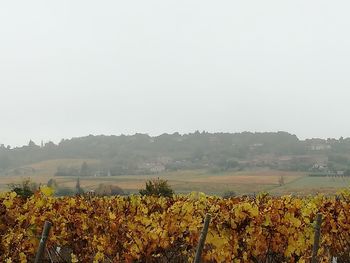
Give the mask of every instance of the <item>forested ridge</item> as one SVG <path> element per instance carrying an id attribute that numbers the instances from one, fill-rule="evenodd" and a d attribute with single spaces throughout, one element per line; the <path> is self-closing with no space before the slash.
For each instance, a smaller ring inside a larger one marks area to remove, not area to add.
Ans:
<path id="1" fill-rule="evenodd" d="M 57 159 L 95 159 L 100 161 L 99 170 L 108 171 L 113 175 L 124 174 L 155 173 L 167 170 L 207 168 L 214 170 L 243 169 L 250 167 L 265 167 L 288 170 L 302 170 L 321 169 L 346 170 L 350 163 L 350 138 L 330 139 L 315 139 L 299 140 L 297 136 L 286 132 L 278 132 L 254 133 L 250 132 L 236 133 L 212 133 L 195 131 L 197 132 L 182 135 L 178 133 L 168 134 L 153 137 L 146 134 L 124 135 L 116 136 L 94 135 L 69 139 L 63 139 L 60 143 L 44 142 L 39 145 L 32 141 L 21 147 L 12 148 L 3 144 L 0 145 L 0 171 L 4 172 L 15 168 L 42 161 Z"/>

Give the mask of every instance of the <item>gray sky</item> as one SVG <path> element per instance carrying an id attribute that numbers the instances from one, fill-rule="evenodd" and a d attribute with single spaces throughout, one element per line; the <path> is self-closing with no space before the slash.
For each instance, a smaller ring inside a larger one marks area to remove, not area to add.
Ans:
<path id="1" fill-rule="evenodd" d="M 92 134 L 129 134 L 140 132 L 152 135 L 176 132 L 185 133 L 197 130 L 237 132 L 244 131 L 288 131 L 301 137 L 350 137 L 349 105 L 350 91 L 350 21 L 348 1 L 293 0 L 287 1 L 276 0 L 226 1 L 187 0 L 167 1 L 91 1 L 87 0 L 51 1 L 13 1 L 0 2 L 0 143 L 15 145 L 27 144 L 30 138 L 37 142 L 51 140 L 57 142 L 61 139 Z"/>

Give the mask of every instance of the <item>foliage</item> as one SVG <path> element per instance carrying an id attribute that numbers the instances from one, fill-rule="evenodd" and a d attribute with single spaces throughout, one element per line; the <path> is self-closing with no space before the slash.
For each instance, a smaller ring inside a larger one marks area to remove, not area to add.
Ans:
<path id="1" fill-rule="evenodd" d="M 172 197 L 174 193 L 174 192 L 168 184 L 167 180 L 165 180 L 157 178 L 157 179 L 148 180 L 146 183 L 145 189 L 141 189 L 139 192 L 141 195 L 156 196 Z"/>
<path id="2" fill-rule="evenodd" d="M 77 179 L 75 188 L 76 192 L 77 195 L 81 195 L 84 194 L 84 190 L 80 185 L 80 178 L 78 177 Z"/>
<path id="3" fill-rule="evenodd" d="M 31 181 L 30 178 L 25 178 L 27 179 L 23 179 L 21 183 L 17 184 L 13 183 L 14 184 L 9 184 L 10 190 L 14 192 L 19 196 L 23 197 L 24 198 L 28 198 L 33 195 L 35 191 L 37 191 L 39 187 L 38 186 L 36 183 Z"/>
<path id="4" fill-rule="evenodd" d="M 71 196 L 75 195 L 75 193 L 73 189 L 68 187 L 57 187 L 55 190 L 55 195 L 58 196 Z"/>
<path id="5" fill-rule="evenodd" d="M 87 162 L 83 162 L 81 166 L 80 173 L 81 176 L 86 176 L 91 175 L 90 167 L 88 166 Z"/>
<path id="6" fill-rule="evenodd" d="M 90 176 L 99 173 L 109 171 L 111 175 L 130 174 L 156 174 L 160 167 L 171 170 L 184 169 L 209 169 L 216 166 L 219 170 L 240 169 L 248 161 L 252 162 L 255 156 L 261 155 L 265 166 L 271 165 L 276 162 L 265 163 L 264 156 L 297 155 L 314 154 L 308 150 L 315 142 L 311 140 L 307 141 L 301 141 L 294 135 L 285 132 L 269 133 L 253 133 L 247 132 L 230 134 L 225 133 L 196 132 L 182 135 L 178 133 L 168 134 L 152 137 L 146 134 L 138 134 L 127 136 L 89 136 L 63 140 L 57 145 L 51 142 L 44 143 L 41 147 L 32 142 L 25 146 L 13 148 L 0 147 L 0 168 L 12 174 L 15 168 L 42 161 L 57 159 L 95 159 L 101 161 L 101 166 L 96 167 L 92 164 L 84 163 L 77 167 L 61 166 L 57 168 L 56 175 L 65 176 Z M 343 156 L 350 151 L 350 140 L 345 139 L 341 141 L 327 142 L 326 140 L 316 143 L 321 144 L 332 144 L 332 152 L 323 154 L 333 154 L 333 147 L 336 154 Z M 311 163 L 306 163 L 308 168 Z"/>
<path id="7" fill-rule="evenodd" d="M 51 142 L 44 143 L 41 147 L 32 142 L 25 146 L 12 148 L 0 144 L 0 172 L 9 175 L 23 175 L 35 173 L 28 165 L 46 160 L 65 159 L 97 160 L 98 164 L 83 162 L 75 166 L 61 164 L 54 175 L 63 176 L 79 177 L 97 175 L 95 176 L 143 174 L 156 174 L 164 170 L 175 170 L 206 169 L 210 171 L 222 172 L 229 170 L 239 170 L 251 168 L 267 167 L 272 169 L 296 171 L 312 171 L 315 164 L 322 164 L 324 170 L 333 172 L 346 170 L 350 164 L 350 138 L 340 139 L 314 139 L 300 140 L 294 135 L 285 132 L 269 133 L 254 133 L 250 132 L 234 133 L 219 133 L 196 132 L 182 135 L 178 133 L 161 135 L 153 137 L 146 134 L 136 134 L 128 136 L 89 136 L 63 140 L 58 145 Z M 286 156 L 282 160 L 280 156 Z"/>
<path id="8" fill-rule="evenodd" d="M 78 168 L 76 167 L 71 167 L 59 166 L 58 165 L 57 170 L 54 175 L 57 176 L 73 176 L 71 177 L 79 176 L 80 174 L 80 172 Z"/>
<path id="9" fill-rule="evenodd" d="M 48 186 L 55 189 L 56 188 L 58 187 L 57 181 L 56 180 L 51 178 L 51 180 L 50 178 L 47 184 L 47 186 Z"/>
<path id="10" fill-rule="evenodd" d="M 236 197 L 237 196 L 236 192 L 232 191 L 227 191 L 223 194 L 223 198 L 227 199 L 228 198 Z"/>
<path id="11" fill-rule="evenodd" d="M 329 262 L 332 255 L 338 257 L 338 261 L 343 263 L 349 253 L 350 225 L 348 219 L 350 215 L 350 193 L 346 191 L 337 196 L 318 196 L 302 198 L 286 196 L 276 198 L 266 195 L 259 195 L 255 198 L 241 197 L 225 199 L 197 194 L 168 198 L 151 196 L 109 197 L 86 197 L 82 196 L 58 198 L 47 195 L 49 188 L 35 193 L 30 199 L 19 198 L 15 192 L 4 194 L 0 197 L 0 262 L 26 262 L 33 258 L 38 245 L 41 231 L 45 220 L 50 220 L 53 224 L 48 241 L 48 248 L 56 246 L 71 248 L 73 262 L 192 262 L 205 214 L 210 213 L 212 218 L 202 258 L 203 262 L 238 262 L 242 263 L 255 262 L 309 262 L 312 249 L 315 217 L 317 213 L 321 213 L 323 217 L 319 255 L 319 262 Z"/>
<path id="12" fill-rule="evenodd" d="M 278 181 L 279 185 L 280 186 L 284 186 L 285 184 L 285 179 L 283 175 L 281 175 Z"/>

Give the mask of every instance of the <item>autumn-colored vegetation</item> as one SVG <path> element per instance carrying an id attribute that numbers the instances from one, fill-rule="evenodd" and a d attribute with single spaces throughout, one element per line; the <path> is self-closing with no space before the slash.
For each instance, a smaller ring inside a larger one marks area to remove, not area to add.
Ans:
<path id="1" fill-rule="evenodd" d="M 206 262 L 306 262 L 310 260 L 313 238 L 313 224 L 317 213 L 322 213 L 323 218 L 319 256 L 321 262 L 328 262 L 331 256 L 345 257 L 349 256 L 350 224 L 350 193 L 345 192 L 333 197 L 317 196 L 302 198 L 286 196 L 276 198 L 262 194 L 256 197 L 237 197 L 226 199 L 198 194 L 192 194 L 185 196 L 175 196 L 171 198 L 148 196 L 112 197 L 86 197 L 82 196 L 58 198 L 52 197 L 50 188 L 42 187 L 40 192 L 26 200 L 19 197 L 13 192 L 0 196 L 0 262 L 30 262 L 33 258 L 38 245 L 40 235 L 45 220 L 49 220 L 53 223 L 47 247 L 67 247 L 72 250 L 70 256 L 73 262 L 192 262 L 205 214 L 210 213 L 212 218 L 202 258 Z"/>

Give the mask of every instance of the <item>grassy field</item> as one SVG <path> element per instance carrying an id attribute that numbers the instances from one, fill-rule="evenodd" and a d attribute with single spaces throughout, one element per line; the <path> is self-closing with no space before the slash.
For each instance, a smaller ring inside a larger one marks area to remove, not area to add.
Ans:
<path id="1" fill-rule="evenodd" d="M 35 176 L 53 176 L 57 170 L 57 167 L 61 166 L 70 167 L 81 167 L 82 163 L 85 162 L 89 164 L 98 164 L 99 162 L 98 160 L 94 159 L 57 159 L 53 160 L 44 161 L 25 166 L 20 168 L 33 168 L 36 172 L 32 175 Z"/>
<path id="2" fill-rule="evenodd" d="M 301 194 L 323 192 L 334 192 L 338 189 L 350 186 L 350 180 L 346 179 L 338 179 L 323 177 L 308 177 L 306 173 L 269 170 L 263 169 L 259 170 L 232 172 L 212 173 L 205 170 L 196 170 L 169 172 L 163 173 L 156 175 L 130 175 L 103 177 L 84 177 L 80 178 L 80 184 L 86 190 L 92 190 L 97 188 L 100 183 L 107 184 L 117 185 L 129 193 L 137 193 L 139 189 L 143 188 L 146 180 L 159 177 L 168 180 L 173 189 L 178 193 L 186 193 L 194 191 L 200 191 L 208 194 L 221 195 L 227 191 L 234 191 L 239 194 L 249 194 L 264 191 L 270 192 L 274 194 L 287 194 L 292 193 Z M 36 173 L 23 175 L 0 175 L 0 191 L 7 191 L 9 183 L 18 183 L 29 176 L 31 180 L 37 183 L 46 184 L 50 178 L 54 178 L 60 187 L 67 187 L 74 188 L 76 183 L 77 178 L 73 177 L 55 177 L 54 174 L 58 166 L 62 165 L 69 166 L 80 166 L 82 162 L 92 163 L 97 164 L 98 160 L 66 159 L 61 159 L 37 163 L 26 167 L 34 168 Z M 279 181 L 283 176 L 285 185 L 279 187 Z"/>
<path id="3" fill-rule="evenodd" d="M 337 178 L 327 177 L 314 177 L 304 176 L 297 179 L 291 182 L 287 183 L 283 186 L 279 187 L 276 187 L 270 192 L 278 194 L 290 193 L 299 194 L 305 194 L 326 193 L 333 193 L 340 189 L 345 188 L 349 188 L 350 184 L 350 178 L 346 177 L 342 178 L 341 177 Z"/>

